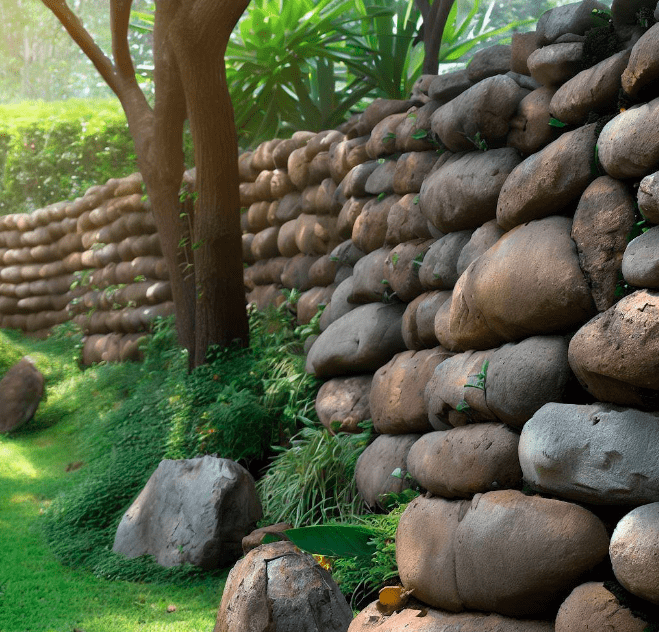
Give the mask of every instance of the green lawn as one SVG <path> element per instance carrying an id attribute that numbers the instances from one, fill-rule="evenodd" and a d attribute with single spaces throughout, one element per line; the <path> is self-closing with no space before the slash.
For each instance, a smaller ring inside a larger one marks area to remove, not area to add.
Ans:
<path id="1" fill-rule="evenodd" d="M 59 564 L 43 543 L 37 524 L 40 512 L 67 482 L 66 464 L 85 459 L 76 445 L 76 434 L 71 423 L 65 422 L 44 430 L 12 436 L 0 435 L 0 632 L 116 632 L 155 631 L 208 632 L 212 631 L 223 585 L 220 580 L 188 586 L 158 585 L 105 581 L 85 572 L 72 570 Z M 177 607 L 174 612 L 167 612 L 169 605 Z"/>

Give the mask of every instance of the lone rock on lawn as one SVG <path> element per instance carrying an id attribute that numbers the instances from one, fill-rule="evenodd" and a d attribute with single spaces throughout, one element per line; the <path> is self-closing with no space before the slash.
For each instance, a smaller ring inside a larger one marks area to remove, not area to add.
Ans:
<path id="1" fill-rule="evenodd" d="M 206 456 L 187 460 L 163 460 L 122 519 L 116 534 L 113 551 L 132 558 L 147 554 L 153 555 L 159 564 L 167 567 L 188 563 L 207 569 L 226 567 L 236 561 L 242 554 L 242 538 L 253 530 L 262 514 L 253 479 L 247 470 L 231 460 Z"/>
<path id="2" fill-rule="evenodd" d="M 25 356 L 16 364 L 10 368 L 0 382 L 0 432 L 8 432 L 21 426 L 32 418 L 40 402 L 44 388 L 44 380 L 43 376 L 29 357 Z"/>

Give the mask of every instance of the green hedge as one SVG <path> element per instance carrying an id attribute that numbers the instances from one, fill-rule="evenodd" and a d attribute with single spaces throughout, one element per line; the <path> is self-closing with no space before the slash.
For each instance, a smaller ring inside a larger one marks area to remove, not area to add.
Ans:
<path id="1" fill-rule="evenodd" d="M 113 177 L 123 177 L 137 170 L 134 148 L 124 114 L 117 100 L 85 100 L 75 99 L 62 102 L 27 102 L 0 106 L 0 215 L 35 210 L 57 201 L 72 199 L 83 194 L 90 186 L 104 182 Z"/>

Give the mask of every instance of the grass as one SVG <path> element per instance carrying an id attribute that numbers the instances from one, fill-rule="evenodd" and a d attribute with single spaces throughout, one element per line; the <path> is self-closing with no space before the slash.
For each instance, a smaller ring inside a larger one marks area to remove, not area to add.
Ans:
<path id="1" fill-rule="evenodd" d="M 102 580 L 87 572 L 64 567 L 55 559 L 43 540 L 38 521 L 40 513 L 45 510 L 56 494 L 66 488 L 72 475 L 66 472 L 67 464 L 84 459 L 85 455 L 76 439 L 77 429 L 73 420 L 40 431 L 23 433 L 16 436 L 0 436 L 0 593 L 0 632 L 71 632 L 75 629 L 91 632 L 178 631 L 212 630 L 224 582 L 217 579 L 190 586 L 159 585 Z M 168 605 L 176 605 L 176 612 L 167 612 Z"/>

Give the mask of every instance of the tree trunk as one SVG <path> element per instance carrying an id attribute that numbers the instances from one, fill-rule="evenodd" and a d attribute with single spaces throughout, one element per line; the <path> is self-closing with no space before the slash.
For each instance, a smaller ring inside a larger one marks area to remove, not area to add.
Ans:
<path id="1" fill-rule="evenodd" d="M 431 6 L 428 0 L 415 0 L 418 7 L 421 12 L 423 19 L 424 60 L 422 70 L 422 74 L 437 74 L 439 65 L 439 54 L 441 46 L 444 29 L 451 9 L 455 0 L 435 0 Z"/>

